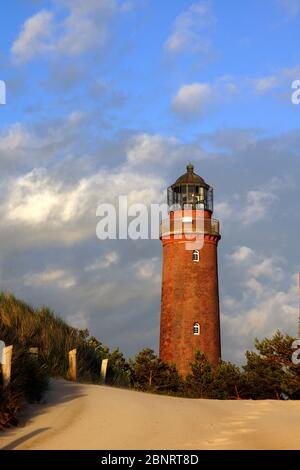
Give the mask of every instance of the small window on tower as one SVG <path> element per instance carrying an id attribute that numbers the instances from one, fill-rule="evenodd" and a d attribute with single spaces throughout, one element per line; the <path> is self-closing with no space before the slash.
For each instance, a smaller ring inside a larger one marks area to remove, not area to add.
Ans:
<path id="1" fill-rule="evenodd" d="M 200 255 L 198 250 L 194 250 L 193 253 L 193 258 L 192 256 L 193 262 L 199 262 L 200 258 Z"/>
<path id="2" fill-rule="evenodd" d="M 199 323 L 195 323 L 193 327 L 193 334 L 196 335 L 200 335 L 200 325 Z"/>

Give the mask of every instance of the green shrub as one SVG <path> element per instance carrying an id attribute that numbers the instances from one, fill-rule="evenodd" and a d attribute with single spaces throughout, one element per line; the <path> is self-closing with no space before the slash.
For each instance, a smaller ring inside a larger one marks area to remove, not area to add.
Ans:
<path id="1" fill-rule="evenodd" d="M 12 372 L 10 388 L 12 391 L 23 396 L 26 401 L 30 403 L 39 402 L 42 398 L 44 393 L 48 387 L 48 379 L 47 366 L 41 363 L 40 359 L 36 358 L 20 347 L 14 347 L 12 359 Z"/>

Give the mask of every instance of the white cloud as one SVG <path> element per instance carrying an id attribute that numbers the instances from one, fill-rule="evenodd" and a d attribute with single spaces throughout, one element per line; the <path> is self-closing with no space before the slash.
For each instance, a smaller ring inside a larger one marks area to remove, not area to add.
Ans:
<path id="1" fill-rule="evenodd" d="M 291 81 L 295 80 L 299 77 L 300 71 L 300 66 L 298 65 L 292 67 L 279 69 L 271 75 L 257 77 L 226 75 L 217 77 L 216 79 L 209 84 L 210 87 L 214 96 L 214 102 L 225 104 L 230 102 L 233 98 L 236 100 L 248 96 L 258 95 L 262 97 L 266 96 L 276 91 L 277 94 L 289 91 L 291 87 Z"/>
<path id="2" fill-rule="evenodd" d="M 160 135 L 142 133 L 135 136 L 130 140 L 127 146 L 127 156 L 128 164 L 133 167 L 145 165 L 147 163 L 154 165 L 158 163 L 166 163 L 171 160 L 170 151 L 174 157 L 174 150 L 178 144 L 177 140 L 173 137 L 165 138 Z"/>
<path id="3" fill-rule="evenodd" d="M 292 182 L 287 178 L 281 178 L 275 177 L 256 189 L 248 190 L 244 195 L 238 194 L 234 195 L 230 200 L 223 200 L 219 203 L 216 204 L 216 215 L 219 216 L 228 227 L 231 222 L 239 222 L 245 227 L 256 224 L 266 218 L 270 218 L 276 202 L 279 201 L 280 194 L 288 188 L 292 188 Z"/>
<path id="4" fill-rule="evenodd" d="M 255 337 L 262 338 L 267 337 L 271 337 L 279 327 L 284 332 L 296 336 L 297 332 L 297 315 L 298 311 L 295 299 L 297 299 L 297 285 L 295 281 L 291 280 L 289 287 L 285 291 L 281 290 L 277 290 L 271 287 L 267 288 L 264 284 L 260 283 L 256 280 L 250 280 L 243 286 L 246 290 L 246 294 L 256 299 L 255 306 L 251 306 L 246 301 L 242 301 L 234 308 L 229 308 L 224 304 L 225 311 L 222 316 L 223 334 L 223 340 L 227 345 L 227 354 L 230 355 L 231 359 L 240 362 L 244 362 L 244 348 L 253 349 L 253 341 Z"/>
<path id="5" fill-rule="evenodd" d="M 252 254 L 254 254 L 252 249 L 246 246 L 239 246 L 241 247 L 237 247 L 235 251 L 227 256 L 228 259 L 233 262 L 236 263 L 245 262 L 243 261 L 250 260 L 248 259 L 254 255 Z"/>
<path id="6" fill-rule="evenodd" d="M 213 102 L 214 98 L 214 94 L 212 88 L 209 84 L 205 83 L 192 83 L 194 84 L 185 85 L 181 87 L 174 98 L 172 102 L 172 110 L 181 115 L 186 117 L 191 116 L 201 116 L 208 109 L 209 105 Z"/>
<path id="7" fill-rule="evenodd" d="M 293 186 L 293 181 L 288 177 L 274 177 L 264 185 L 255 190 L 248 191 L 246 197 L 246 201 L 243 208 L 240 212 L 239 217 L 241 221 L 244 225 L 249 225 L 258 222 L 268 215 L 271 216 L 271 210 L 275 203 L 278 201 L 281 194 L 288 189 L 291 190 Z"/>
<path id="8" fill-rule="evenodd" d="M 127 156 L 126 167 L 131 171 L 138 172 L 151 172 L 151 174 L 158 174 L 160 178 L 169 178 L 170 171 L 180 163 L 183 170 L 193 155 L 194 161 L 199 160 L 210 159 L 214 157 L 213 153 L 203 149 L 198 142 L 190 143 L 183 143 L 173 136 L 163 136 L 158 134 L 140 133 L 130 138 L 126 143 L 126 158 Z"/>
<path id="9" fill-rule="evenodd" d="M 124 11 L 121 6 L 120 8 L 115 0 L 63 0 L 55 2 L 55 13 L 43 10 L 26 20 L 19 35 L 15 40 L 11 49 L 13 60 L 18 64 L 25 63 L 41 55 L 46 54 L 76 56 L 93 49 L 101 50 L 106 43 L 109 35 L 109 24 L 112 17 L 120 11 Z M 64 13 L 65 9 L 67 10 L 66 16 L 61 20 L 61 9 Z"/>
<path id="10" fill-rule="evenodd" d="M 291 81 L 297 79 L 299 75 L 300 69 L 300 65 L 295 65 L 297 66 L 286 68 L 278 69 L 275 74 L 269 75 L 264 76 L 253 79 L 245 78 L 240 81 L 240 88 L 242 89 L 246 87 L 249 91 L 249 86 L 256 94 L 263 95 L 271 94 L 275 89 L 277 93 L 281 93 L 284 89 L 286 93 L 291 87 Z M 299 6 L 299 12 L 300 10 L 300 4 Z"/>
<path id="11" fill-rule="evenodd" d="M 18 242 L 19 246 L 25 245 L 34 246 L 37 241 L 44 244 L 53 242 L 71 245 L 82 240 L 91 239 L 97 237 L 95 231 L 98 220 L 95 215 L 97 206 L 101 203 L 112 203 L 117 207 L 119 195 L 127 195 L 129 204 L 140 202 L 146 204 L 153 202 L 159 202 L 163 196 L 162 190 L 165 184 L 164 180 L 155 176 L 151 177 L 142 172 L 133 171 L 130 165 L 126 164 L 109 171 L 101 169 L 91 175 L 67 182 L 63 178 L 67 175 L 61 175 L 58 169 L 37 168 L 20 176 L 12 177 L 3 181 L 1 186 L 2 196 L 0 207 L 1 220 L 0 225 L 0 236 L 5 242 L 7 247 L 15 243 L 15 236 L 19 237 Z"/>
<path id="12" fill-rule="evenodd" d="M 246 199 L 246 203 L 243 209 L 240 214 L 240 217 L 243 224 L 247 225 L 255 223 L 263 219 L 273 204 L 279 197 L 271 190 L 262 190 L 252 190 L 247 193 Z"/>
<path id="13" fill-rule="evenodd" d="M 167 176 L 173 163 L 186 162 L 191 154 L 200 158 L 207 158 L 209 153 L 201 151 L 199 145 L 183 145 L 174 138 L 142 133 L 134 136 L 125 142 L 126 162 L 110 171 L 101 168 L 89 175 L 83 177 L 81 171 L 72 177 L 72 164 L 59 160 L 58 164 L 48 168 L 36 168 L 16 176 L 11 176 L 1 182 L 0 225 L 0 235 L 3 246 L 12 247 L 18 237 L 19 246 L 33 246 L 37 243 L 42 244 L 53 243 L 71 245 L 80 241 L 94 238 L 97 220 L 95 216 L 96 208 L 100 202 L 111 202 L 117 204 L 118 195 L 128 195 L 129 203 L 140 202 L 148 204 L 152 202 L 165 202 L 164 190 L 167 185 Z M 279 194 L 289 183 L 278 179 L 273 179 L 263 186 L 247 192 L 243 199 L 240 195 L 230 200 L 223 200 L 215 206 L 221 217 L 239 222 L 246 226 L 256 223 L 263 219 L 267 214 L 271 214 L 271 209 Z M 83 117 L 80 113 L 74 112 L 67 119 L 67 123 L 60 123 L 57 130 L 49 128 L 46 136 L 36 137 L 35 133 L 28 133 L 26 127 L 18 127 L 8 132 L 0 146 L 6 156 L 10 153 L 12 159 L 17 152 L 24 156 L 29 152 L 39 155 L 48 149 L 49 156 L 53 162 L 57 147 L 52 144 L 52 137 L 60 140 L 60 134 L 72 136 L 76 131 Z M 157 171 L 159 165 L 159 176 Z"/>
<path id="14" fill-rule="evenodd" d="M 210 2 L 206 1 L 201 1 L 191 5 L 188 9 L 179 15 L 175 20 L 172 32 L 165 44 L 165 50 L 171 54 L 177 54 L 186 50 L 196 52 L 207 52 L 210 48 L 210 41 L 205 33 L 215 23 L 215 19 L 212 10 Z"/>
<path id="15" fill-rule="evenodd" d="M 59 53 L 73 56 L 78 55 L 92 48 L 101 48 L 105 45 L 108 35 L 108 23 L 111 17 L 116 13 L 117 5 L 115 0 L 73 0 L 65 2 L 70 9 L 70 13 L 61 26 L 63 33 L 57 42 L 55 47 Z"/>
<path id="16" fill-rule="evenodd" d="M 262 261 L 252 266 L 249 271 L 251 275 L 252 275 L 256 278 L 267 278 L 271 279 L 275 281 L 281 281 L 284 277 L 284 272 L 282 268 L 278 263 L 278 258 L 264 258 Z"/>
<path id="17" fill-rule="evenodd" d="M 216 202 L 214 205 L 214 213 L 216 218 L 220 218 L 220 217 L 224 220 L 228 219 L 233 215 L 234 211 L 234 207 L 227 201 L 223 201 L 221 202 Z"/>
<path id="18" fill-rule="evenodd" d="M 97 271 L 108 268 L 109 267 L 118 263 L 120 259 L 119 255 L 116 251 L 112 251 L 108 253 L 107 253 L 103 256 L 95 260 L 92 264 L 88 265 L 85 269 L 85 271 L 89 272 L 90 271 Z"/>
<path id="19" fill-rule="evenodd" d="M 30 135 L 26 129 L 19 123 L 17 123 L 12 125 L 8 128 L 4 130 L 0 133 L 0 153 L 1 165 L 3 166 L 7 165 L 10 166 L 10 163 L 15 162 L 21 154 L 21 157 L 25 157 L 25 150 L 30 143 L 31 140 Z"/>
<path id="20" fill-rule="evenodd" d="M 218 108 L 221 104 L 225 104 L 231 101 L 233 97 L 235 97 L 239 90 L 238 85 L 234 81 L 233 77 L 229 76 L 220 76 L 210 83 L 201 82 L 197 82 L 189 84 L 185 84 L 180 87 L 172 100 L 171 106 L 173 111 L 183 118 L 191 119 L 200 117 L 207 112 L 211 112 Z"/>
<path id="21" fill-rule="evenodd" d="M 87 312 L 82 311 L 78 311 L 78 312 L 67 315 L 66 320 L 69 325 L 71 325 L 76 328 L 81 329 L 89 329 L 89 321 L 90 319 L 87 313 Z"/>
<path id="22" fill-rule="evenodd" d="M 254 279 L 256 283 L 265 280 L 269 280 L 275 283 L 284 280 L 284 271 L 282 266 L 286 262 L 281 257 L 275 256 L 270 257 L 257 254 L 252 248 L 245 246 L 239 246 L 241 247 L 236 247 L 232 253 L 227 254 L 226 258 L 235 270 L 239 270 L 241 274 L 247 278 L 247 283 L 250 282 L 249 286 L 254 286 Z M 243 282 L 242 277 L 240 282 Z"/>
<path id="23" fill-rule="evenodd" d="M 262 298 L 261 297 L 264 291 L 264 287 L 261 282 L 259 282 L 255 277 L 247 279 L 242 286 L 247 289 L 246 292 L 246 296 L 250 294 L 251 295 L 253 295 L 254 294 L 256 299 Z"/>
<path id="24" fill-rule="evenodd" d="M 2 170 L 9 170 L 10 174 L 14 171 L 23 170 L 34 167 L 38 167 L 46 163 L 55 156 L 58 151 L 62 149 L 67 152 L 71 146 L 75 146 L 76 139 L 78 139 L 79 131 L 81 125 L 84 120 L 84 115 L 82 112 L 74 111 L 65 118 L 53 122 L 49 122 L 45 125 L 27 126 L 20 123 L 16 123 L 2 129 L 0 133 L 0 165 Z"/>
<path id="25" fill-rule="evenodd" d="M 51 243 L 71 245 L 80 241 L 94 238 L 97 221 L 95 214 L 99 202 L 110 202 L 117 205 L 119 195 L 127 195 L 130 203 L 141 202 L 147 204 L 165 202 L 164 190 L 167 185 L 165 178 L 173 164 L 183 161 L 183 167 L 192 152 L 198 158 L 206 158 L 208 154 L 202 151 L 199 145 L 182 144 L 173 137 L 164 137 L 153 134 L 136 134 L 124 142 L 119 142 L 119 152 L 122 157 L 124 153 L 127 160 L 110 170 L 101 167 L 96 169 L 91 164 L 93 158 L 86 154 L 82 160 L 72 156 L 72 152 L 77 152 L 80 139 L 81 124 L 84 117 L 82 113 L 74 111 L 68 117 L 53 124 L 48 123 L 43 127 L 37 127 L 30 130 L 25 126 L 18 125 L 4 130 L 0 140 L 0 154 L 4 168 L 9 169 L 8 161 L 18 161 L 18 170 L 15 175 L 10 170 L 8 178 L 3 178 L 0 184 L 1 199 L 0 204 L 0 235 L 2 246 L 11 247 L 17 242 L 19 247 Z M 109 155 L 102 152 L 101 157 L 104 161 L 109 160 Z"/>
<path id="26" fill-rule="evenodd" d="M 283 269 L 286 260 L 275 256 L 268 257 L 247 247 L 238 247 L 232 254 L 227 257 L 230 262 L 231 270 L 237 277 L 241 293 L 240 299 L 227 293 L 222 303 L 223 307 L 222 323 L 223 329 L 223 340 L 227 345 L 227 354 L 233 359 L 242 363 L 244 359 L 243 351 L 244 347 L 252 349 L 255 337 L 263 338 L 272 336 L 279 327 L 284 332 L 296 335 L 297 319 L 298 310 L 297 305 L 297 274 L 291 275 L 289 279 Z M 284 289 L 282 285 L 284 280 L 288 286 Z"/>
<path id="27" fill-rule="evenodd" d="M 161 262 L 160 258 L 154 257 L 155 258 L 148 259 L 144 259 L 140 261 L 134 265 L 134 269 L 136 273 L 136 278 L 138 279 L 142 279 L 146 281 L 151 279 L 151 282 L 155 284 L 159 284 L 161 280 Z"/>
<path id="28" fill-rule="evenodd" d="M 223 298 L 223 305 L 224 305 L 226 309 L 230 310 L 237 307 L 238 303 L 237 299 L 229 295 L 225 295 Z"/>
<path id="29" fill-rule="evenodd" d="M 26 20 L 18 37 L 14 42 L 11 50 L 15 61 L 20 64 L 27 62 L 36 56 L 50 51 L 52 47 L 51 41 L 54 25 L 54 18 L 52 13 L 45 10 L 43 10 Z"/>
<path id="30" fill-rule="evenodd" d="M 1 179 L 0 186 L 1 285 L 38 304 L 47 302 L 77 327 L 91 326 L 91 332 L 104 341 L 121 347 L 131 354 L 138 349 L 154 343 L 158 336 L 161 263 L 160 242 L 147 242 L 143 245 L 118 242 L 98 243 L 95 234 L 97 220 L 95 210 L 99 202 L 116 202 L 118 194 L 127 194 L 132 202 L 158 202 L 165 199 L 162 190 L 179 175 L 190 158 L 204 164 L 199 173 L 216 177 L 216 195 L 220 201 L 215 207 L 233 232 L 229 237 L 224 233 L 224 244 L 220 254 L 223 324 L 222 336 L 225 353 L 224 357 L 234 361 L 246 347 L 251 347 L 254 337 L 272 333 L 277 327 L 292 331 L 297 312 L 293 300 L 298 294 L 289 279 L 286 267 L 293 264 L 292 254 L 288 264 L 274 255 L 257 253 L 257 244 L 267 243 L 266 229 L 272 231 L 272 239 L 282 236 L 285 224 L 280 225 L 282 213 L 289 216 L 297 201 L 297 194 L 290 198 L 290 208 L 283 197 L 291 187 L 283 176 L 291 161 L 290 156 L 298 148 L 299 132 L 284 136 L 259 140 L 258 134 L 246 131 L 233 130 L 228 139 L 222 140 L 222 160 L 211 160 L 212 153 L 201 150 L 201 138 L 190 144 L 184 144 L 174 137 L 166 137 L 156 134 L 139 133 L 127 139 L 114 139 L 112 151 L 107 141 L 101 147 L 96 141 L 91 154 L 87 144 L 88 139 L 81 126 L 85 117 L 76 111 L 63 120 L 34 127 L 22 125 L 5 129 L 0 137 L 0 149 L 2 159 L 28 162 L 30 156 L 30 168 L 19 166 L 18 173 Z M 262 155 L 269 160 L 265 174 L 257 174 L 257 165 Z M 229 264 L 223 263 L 224 245 L 227 252 L 237 245 L 228 258 Z M 258 221 L 259 236 L 250 238 Z M 279 178 L 269 180 L 270 168 Z M 236 279 L 230 283 L 230 273 L 235 273 Z M 261 182 L 251 186 L 257 178 Z M 64 293 L 68 289 L 68 302 Z M 255 214 L 250 210 L 254 203 Z M 131 332 L 124 336 L 124 329 Z"/>
<path id="31" fill-rule="evenodd" d="M 47 287 L 52 286 L 57 287 L 60 289 L 68 289 L 76 285 L 76 281 L 72 274 L 68 271 L 61 269 L 56 270 L 47 270 L 42 272 L 36 273 L 27 273 L 24 277 L 24 281 L 25 285 L 32 287 Z"/>
<path id="32" fill-rule="evenodd" d="M 252 129 L 229 128 L 217 130 L 214 134 L 212 143 L 219 149 L 226 152 L 236 153 L 238 155 L 246 151 L 256 145 L 258 141 L 260 135 L 262 135 L 262 131 L 258 129 Z"/>
<path id="33" fill-rule="evenodd" d="M 299 77 L 300 71 L 300 65 L 294 67 L 279 69 L 272 75 L 261 76 L 256 78 L 241 76 L 226 75 L 218 77 L 210 83 L 196 83 L 182 85 L 173 100 L 173 109 L 181 113 L 184 111 L 191 114 L 195 112 L 196 107 L 198 106 L 198 111 L 196 111 L 198 115 L 202 112 L 198 105 L 198 99 L 207 97 L 205 110 L 209 109 L 207 105 L 226 104 L 230 103 L 232 99 L 236 100 L 243 97 L 257 95 L 264 97 L 275 92 L 278 94 L 283 92 L 287 93 L 291 88 L 291 82 Z M 195 96 L 196 102 L 193 107 L 193 99 Z M 252 131 L 248 129 L 244 132 Z M 178 100 L 178 109 L 176 107 Z M 240 138 L 237 133 L 236 137 Z"/>
<path id="34" fill-rule="evenodd" d="M 265 77 L 255 80 L 254 84 L 255 86 L 256 91 L 261 94 L 264 94 L 269 92 L 275 88 L 279 85 L 279 81 L 278 77 L 274 76 L 269 76 L 271 77 Z"/>
<path id="35" fill-rule="evenodd" d="M 47 171 L 43 169 L 36 169 L 29 173 L 16 179 L 13 188 L 11 189 L 8 201 L 8 207 L 7 218 L 10 223 L 20 222 L 34 226 L 46 222 L 52 212 L 60 207 L 61 201 L 59 195 L 60 189 L 59 185 L 54 186 L 51 182 L 47 174 Z"/>
<path id="36" fill-rule="evenodd" d="M 161 287 L 161 261 L 160 257 L 135 257 L 132 252 L 126 263 L 126 251 L 128 251 L 128 244 L 124 250 L 124 258 L 122 264 L 122 269 L 114 263 L 107 267 L 102 266 L 88 273 L 88 277 L 81 286 L 80 297 L 81 295 L 80 303 L 84 304 L 87 303 L 90 307 L 94 306 L 97 311 L 101 305 L 101 312 L 109 312 L 116 308 L 123 308 L 127 305 L 126 318 L 128 323 L 130 316 L 132 309 L 132 303 L 139 301 L 145 307 L 148 302 L 152 302 L 159 298 Z M 135 311 L 134 316 L 139 315 Z M 110 322 L 116 321 L 113 318 Z"/>

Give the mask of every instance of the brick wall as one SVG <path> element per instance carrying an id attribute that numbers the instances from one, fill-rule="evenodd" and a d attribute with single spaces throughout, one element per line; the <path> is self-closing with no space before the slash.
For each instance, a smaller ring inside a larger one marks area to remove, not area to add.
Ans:
<path id="1" fill-rule="evenodd" d="M 190 372 L 190 364 L 194 359 L 196 350 L 201 350 L 213 366 L 216 366 L 221 356 L 219 304 L 218 281 L 217 252 L 218 237 L 205 234 L 204 245 L 200 252 L 200 262 L 193 262 L 192 257 L 193 252 L 186 250 L 185 240 L 162 240 L 163 248 L 163 264 L 161 310 L 160 349 L 160 358 L 169 363 L 175 363 L 180 373 L 184 375 Z M 196 322 L 200 324 L 200 336 L 193 335 L 193 326 Z"/>

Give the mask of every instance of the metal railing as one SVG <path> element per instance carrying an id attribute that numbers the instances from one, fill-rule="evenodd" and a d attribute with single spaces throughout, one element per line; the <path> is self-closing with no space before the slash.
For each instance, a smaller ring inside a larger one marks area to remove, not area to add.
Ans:
<path id="1" fill-rule="evenodd" d="M 166 238 L 171 235 L 176 235 L 178 239 L 180 235 L 189 234 L 207 234 L 216 236 L 220 237 L 220 222 L 216 219 L 196 218 L 188 217 L 177 217 L 174 219 L 169 218 L 161 221 L 160 228 L 160 238 Z"/>

